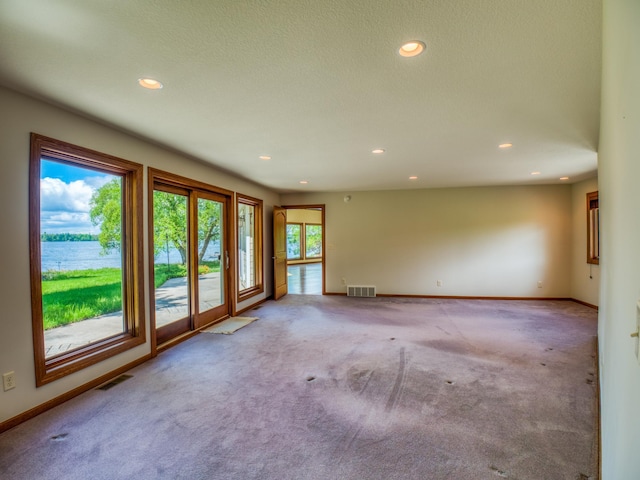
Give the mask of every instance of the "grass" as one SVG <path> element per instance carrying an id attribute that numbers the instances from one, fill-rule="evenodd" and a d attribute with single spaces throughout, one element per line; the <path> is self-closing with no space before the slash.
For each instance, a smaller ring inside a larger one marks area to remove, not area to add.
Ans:
<path id="1" fill-rule="evenodd" d="M 122 309 L 122 299 L 121 270 L 117 268 L 104 268 L 104 269 L 55 272 L 44 272 L 42 283 L 43 317 L 44 328 L 48 329 L 109 313 L 116 312 Z"/>
<path id="2" fill-rule="evenodd" d="M 122 310 L 122 295 L 121 272 L 120 268 L 102 268 L 104 269 L 65 271 L 59 272 L 49 271 L 42 274 L 43 321 L 44 328 L 49 329 L 75 322 Z M 168 279 L 186 276 L 186 267 L 179 264 L 156 264 L 154 268 L 156 288 L 163 285 Z M 204 262 L 199 268 L 199 274 L 203 274 L 220 271 L 218 260 L 213 262 Z"/>
<path id="3" fill-rule="evenodd" d="M 154 264 L 155 289 L 162 285 L 168 280 L 172 278 L 183 277 L 187 276 L 186 266 L 179 264 Z M 201 275 L 214 272 L 220 272 L 220 263 L 218 260 L 209 262 L 203 260 L 199 266 L 199 274 Z"/>

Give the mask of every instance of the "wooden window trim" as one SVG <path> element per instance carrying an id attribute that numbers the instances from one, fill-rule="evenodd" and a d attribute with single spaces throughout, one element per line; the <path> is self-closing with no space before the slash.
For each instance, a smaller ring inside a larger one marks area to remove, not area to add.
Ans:
<path id="1" fill-rule="evenodd" d="M 236 240 L 235 251 L 239 252 L 239 237 L 238 232 L 239 224 L 238 215 L 240 203 L 254 207 L 254 250 L 255 262 L 254 267 L 255 271 L 256 285 L 243 290 L 239 290 L 239 284 L 240 274 L 237 270 L 237 303 L 239 303 L 264 292 L 263 263 L 263 200 L 241 194 L 236 194 L 236 209 L 235 213 L 236 225 Z M 239 259 L 235 269 L 239 269 Z"/>
<path id="2" fill-rule="evenodd" d="M 38 387 L 95 364 L 137 346 L 145 343 L 144 308 L 142 287 L 143 283 L 142 241 L 142 201 L 143 165 L 58 140 L 32 133 L 30 141 L 29 228 L 32 324 L 36 385 Z M 46 359 L 45 352 L 42 302 L 40 230 L 40 178 L 42 157 L 122 176 L 123 186 L 123 246 L 123 306 L 126 325 L 122 333 L 98 341 L 86 346 Z"/>
<path id="3" fill-rule="evenodd" d="M 599 210 L 599 191 L 591 192 L 586 194 L 586 208 L 587 242 L 587 263 L 599 265 L 599 218 L 596 220 L 598 224 L 594 226 L 592 218 L 592 211 L 594 208 Z M 592 245 L 592 242 L 597 242 L 597 245 Z M 592 255 L 595 250 L 597 255 Z"/>

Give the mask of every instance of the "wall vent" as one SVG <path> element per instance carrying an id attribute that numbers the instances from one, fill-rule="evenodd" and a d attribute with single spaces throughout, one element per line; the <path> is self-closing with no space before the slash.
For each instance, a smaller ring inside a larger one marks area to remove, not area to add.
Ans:
<path id="1" fill-rule="evenodd" d="M 354 297 L 376 297 L 376 286 L 367 285 L 347 285 L 347 296 Z"/>

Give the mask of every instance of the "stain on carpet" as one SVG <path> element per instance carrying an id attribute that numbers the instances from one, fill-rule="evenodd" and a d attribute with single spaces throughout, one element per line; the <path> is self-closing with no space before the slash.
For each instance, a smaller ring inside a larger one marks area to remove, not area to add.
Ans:
<path id="1" fill-rule="evenodd" d="M 506 472 L 502 470 L 501 470 L 493 465 L 492 464 L 489 468 L 498 476 L 504 478 L 508 478 L 508 476 Z"/>
<path id="2" fill-rule="evenodd" d="M 469 348 L 463 344 L 459 341 L 451 340 L 430 340 L 426 341 L 415 342 L 419 345 L 429 348 L 437 349 L 438 350 L 449 353 L 463 355 L 467 355 L 471 353 Z"/>
<path id="3" fill-rule="evenodd" d="M 361 369 L 357 367 L 351 367 L 347 373 L 347 383 L 351 391 L 352 391 L 359 395 L 363 393 L 367 387 L 373 375 L 374 371 L 369 369 Z"/>

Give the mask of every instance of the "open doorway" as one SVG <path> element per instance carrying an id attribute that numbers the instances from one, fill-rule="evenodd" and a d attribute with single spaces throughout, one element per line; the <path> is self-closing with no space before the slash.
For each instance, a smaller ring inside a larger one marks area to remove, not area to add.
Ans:
<path id="1" fill-rule="evenodd" d="M 287 211 L 286 220 L 287 276 L 288 294 L 319 295 L 324 294 L 324 205 L 309 205 L 307 206 L 286 206 Z"/>

